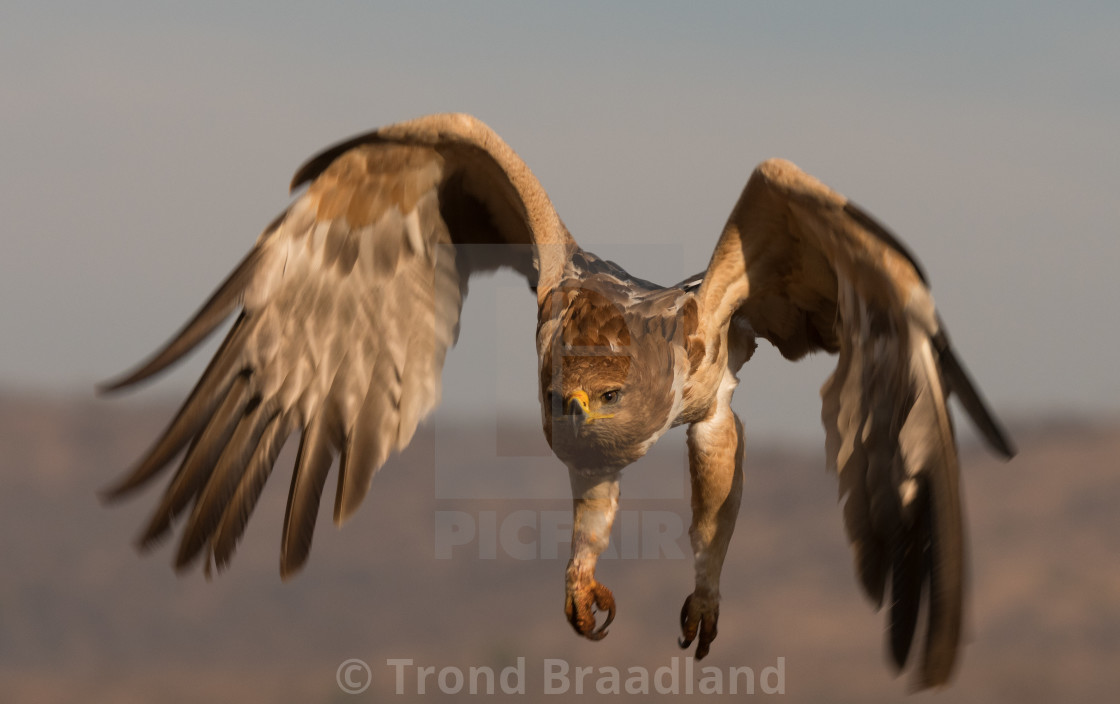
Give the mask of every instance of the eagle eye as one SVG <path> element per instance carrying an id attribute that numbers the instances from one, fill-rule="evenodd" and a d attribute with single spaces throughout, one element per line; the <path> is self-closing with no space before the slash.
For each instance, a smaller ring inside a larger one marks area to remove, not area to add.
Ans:
<path id="1" fill-rule="evenodd" d="M 617 402 L 621 395 L 621 391 L 618 389 L 613 389 L 603 392 L 600 396 L 601 402 L 605 404 L 613 404 Z"/>

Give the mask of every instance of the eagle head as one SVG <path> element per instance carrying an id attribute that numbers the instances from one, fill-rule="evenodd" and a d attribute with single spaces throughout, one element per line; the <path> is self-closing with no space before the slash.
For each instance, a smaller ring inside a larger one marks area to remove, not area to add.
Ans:
<path id="1" fill-rule="evenodd" d="M 650 330 L 637 315 L 628 312 L 607 293 L 583 287 L 555 291 L 560 300 L 544 302 L 555 305 L 549 325 L 542 314 L 542 331 L 551 332 L 539 338 L 542 343 L 540 378 L 543 430 L 554 453 L 569 467 L 590 471 L 617 471 L 641 457 L 667 426 L 672 405 L 673 358 L 670 352 L 670 340 Z"/>

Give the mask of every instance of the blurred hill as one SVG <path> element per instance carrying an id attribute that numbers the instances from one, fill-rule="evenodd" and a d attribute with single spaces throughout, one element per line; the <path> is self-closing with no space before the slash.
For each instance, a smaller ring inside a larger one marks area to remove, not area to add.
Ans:
<path id="1" fill-rule="evenodd" d="M 173 406 L 0 396 L 0 702 L 309 702 L 410 700 L 394 696 L 394 673 L 386 659 L 411 658 L 416 665 L 501 668 L 526 658 L 526 702 L 542 698 L 542 659 L 561 658 L 574 666 L 657 668 L 687 654 L 676 647 L 678 609 L 691 588 L 687 499 L 628 499 L 624 480 L 622 509 L 630 515 L 616 540 L 622 558 L 602 562 L 598 577 L 614 591 L 620 607 L 609 637 L 595 644 L 576 637 L 562 616 L 565 545 L 551 545 L 544 524 L 571 508 L 566 500 L 437 500 L 434 442 L 437 433 L 472 433 L 471 426 L 423 427 L 412 447 L 382 470 L 358 515 L 339 532 L 329 521 L 334 485 L 328 487 L 311 558 L 303 573 L 284 585 L 278 577 L 278 545 L 295 441 L 290 441 L 229 571 L 208 583 L 197 568 L 180 577 L 169 568 L 170 546 L 141 557 L 130 546 L 160 491 L 154 487 L 117 506 L 103 507 L 95 493 L 134 461 L 170 417 Z M 943 699 L 959 702 L 1106 701 L 1120 689 L 1120 478 L 1120 426 L 1061 421 L 1012 425 L 1021 453 L 1006 465 L 977 448 L 964 447 L 963 468 L 973 569 L 969 637 L 957 678 Z M 777 447 L 753 436 L 748 439 L 746 493 L 725 571 L 719 637 L 702 666 L 766 668 L 784 657 L 785 701 L 892 702 L 907 691 L 907 682 L 889 671 L 882 650 L 883 621 L 856 588 L 832 478 L 825 473 L 820 447 Z M 361 696 L 348 696 L 336 685 L 336 669 L 349 657 L 370 663 L 374 682 Z M 451 559 L 436 559 L 436 546 L 447 521 L 473 520 L 475 539 L 451 549 Z M 505 425 L 500 443 L 523 436 L 529 455 L 539 452 L 539 428 Z M 683 452 L 669 452 L 654 461 L 675 463 L 684 478 Z M 463 456 L 461 471 L 468 477 L 473 459 Z M 630 472 L 663 471 L 647 463 Z M 683 442 L 678 431 L 660 444 Z M 416 692 L 411 673 L 405 691 Z M 657 556 L 641 555 L 652 544 Z"/>

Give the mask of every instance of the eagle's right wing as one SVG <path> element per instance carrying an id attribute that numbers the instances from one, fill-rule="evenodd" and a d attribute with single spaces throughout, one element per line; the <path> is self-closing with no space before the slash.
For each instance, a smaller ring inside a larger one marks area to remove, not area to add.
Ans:
<path id="1" fill-rule="evenodd" d="M 559 280 L 564 264 L 576 248 L 540 185 L 521 159 L 489 127 L 467 115 L 433 115 L 368 133 L 323 152 L 299 169 L 291 186 L 310 185 L 262 234 L 253 249 L 196 315 L 169 343 L 138 369 L 105 388 L 118 389 L 146 379 L 184 356 L 238 308 L 241 314 L 198 383 L 161 438 L 131 472 L 105 493 L 120 497 L 154 478 L 184 449 L 186 453 L 139 542 L 147 547 L 168 533 L 178 515 L 188 513 L 175 564 L 184 568 L 202 552 L 221 569 L 228 563 L 279 452 L 291 432 L 302 433 L 281 542 L 281 574 L 288 577 L 307 559 L 323 486 L 335 454 L 341 454 L 334 518 L 340 524 L 360 505 L 378 468 L 411 440 L 418 423 L 438 404 L 444 355 L 456 339 L 462 299 L 471 271 L 509 265 L 523 273 L 542 298 Z"/>

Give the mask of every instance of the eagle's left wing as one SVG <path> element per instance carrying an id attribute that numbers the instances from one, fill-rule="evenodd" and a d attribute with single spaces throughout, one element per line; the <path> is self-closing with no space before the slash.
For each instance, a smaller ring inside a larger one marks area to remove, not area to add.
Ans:
<path id="1" fill-rule="evenodd" d="M 952 350 L 919 265 L 898 240 L 863 211 L 787 161 L 770 160 L 754 171 L 720 238 L 699 293 L 701 338 L 710 357 L 725 343 L 733 350 L 752 346 L 754 335 L 768 339 L 790 360 L 819 349 L 839 354 L 837 368 L 822 390 L 828 462 L 838 474 L 847 530 L 861 583 L 873 602 L 881 605 L 890 583 L 890 649 L 899 668 L 906 664 L 924 591 L 928 615 L 917 685 L 932 686 L 944 683 L 952 672 L 960 635 L 965 573 L 965 552 L 956 445 L 946 399 L 954 392 L 987 441 L 1002 455 L 1010 457 L 1015 451 Z"/>

